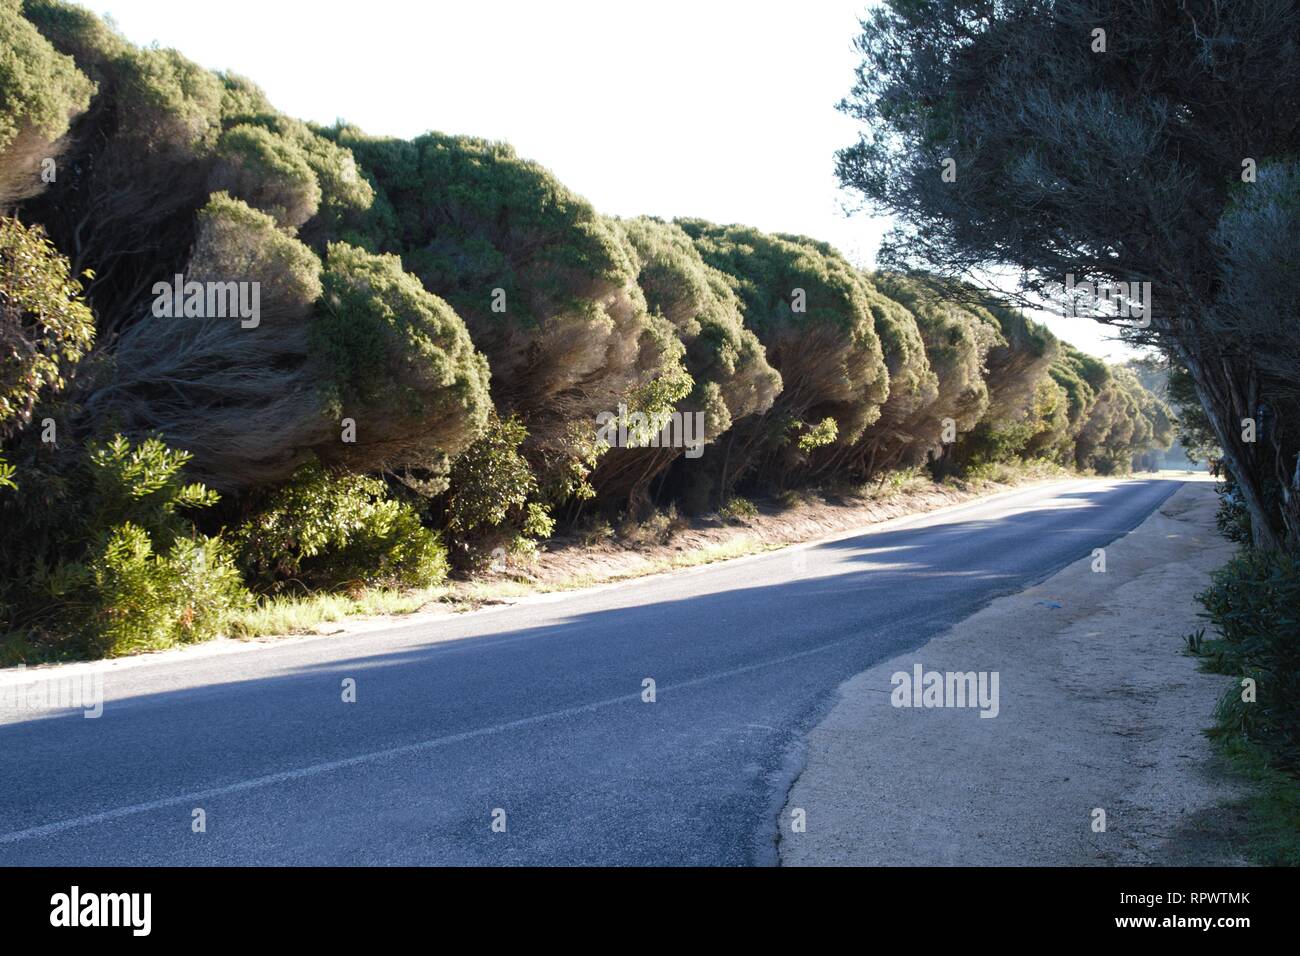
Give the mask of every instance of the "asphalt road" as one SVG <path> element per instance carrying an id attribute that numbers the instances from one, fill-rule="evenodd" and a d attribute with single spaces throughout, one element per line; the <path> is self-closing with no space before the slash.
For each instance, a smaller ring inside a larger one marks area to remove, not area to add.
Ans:
<path id="1" fill-rule="evenodd" d="M 919 645 L 999 595 L 1033 584 L 1134 527 L 1180 485 L 1176 480 L 1078 481 L 1030 488 L 821 543 L 660 577 L 386 631 L 285 642 L 232 653 L 188 654 L 104 669 L 105 710 L 99 719 L 0 710 L 0 865 L 451 864 L 768 864 L 776 861 L 777 816 L 799 764 L 801 736 L 829 706 L 839 683 L 872 664 Z M 346 679 L 355 680 L 356 702 L 343 702 Z M 655 682 L 655 702 L 642 701 L 647 677 Z M 195 809 L 203 810 L 206 832 L 194 833 Z"/>

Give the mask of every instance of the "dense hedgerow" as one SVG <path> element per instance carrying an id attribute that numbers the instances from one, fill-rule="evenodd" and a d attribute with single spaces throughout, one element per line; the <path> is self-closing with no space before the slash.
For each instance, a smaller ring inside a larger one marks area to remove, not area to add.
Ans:
<path id="1" fill-rule="evenodd" d="M 338 143 L 351 149 L 383 198 L 371 223 L 377 244 L 397 253 L 431 292 L 447 300 L 465 320 L 477 348 L 485 354 L 492 371 L 492 398 L 502 415 L 518 414 L 530 434 L 525 451 L 557 498 L 584 484 L 562 476 L 573 460 L 593 460 L 590 422 L 635 392 L 666 376 L 680 380 L 678 342 L 653 322 L 635 277 L 631 247 L 616 227 L 537 164 L 520 158 L 508 144 L 430 132 L 411 141 L 370 138 L 351 128 L 337 130 Z"/>
<path id="2" fill-rule="evenodd" d="M 867 274 L 816 239 L 691 220 L 610 219 L 507 144 L 432 132 L 408 141 L 370 137 L 342 122 L 328 129 L 283 116 L 249 79 L 206 70 L 172 50 L 134 47 L 99 17 L 63 0 L 0 0 L 0 208 L 0 250 L 0 626 L 33 634 L 33 651 L 50 656 L 128 653 L 211 636 L 256 592 L 428 585 L 504 551 L 525 551 L 588 507 L 614 512 L 736 510 L 733 489 L 767 490 L 880 477 L 929 462 L 935 475 L 1040 457 L 1102 471 L 1122 471 L 1147 446 L 1160 448 L 1172 429 L 1169 411 L 1133 376 L 1063 346 L 1015 310 L 923 275 Z M 1267 194 L 1235 204 L 1218 235 L 1242 295 L 1225 304 L 1250 311 L 1286 243 L 1249 246 L 1262 230 L 1277 239 L 1296 176 L 1270 171 Z M 186 282 L 257 289 L 257 317 L 160 310 L 177 274 Z M 698 447 L 609 447 L 598 425 L 615 415 L 640 445 L 676 416 L 702 420 Z M 36 157 L 55 159 L 57 174 L 48 185 L 34 175 Z"/>
<path id="3" fill-rule="evenodd" d="M 866 430 L 861 439 L 830 459 L 833 468 L 859 480 L 874 478 L 880 472 L 896 467 L 910 467 L 922 442 L 914 428 L 915 420 L 937 400 L 940 380 L 931 365 L 924 338 L 915 316 L 907 307 L 883 294 L 870 277 L 865 277 L 870 283 L 870 306 L 876 330 L 880 338 L 889 379 L 889 394 L 880 411 L 880 418 Z"/>
<path id="4" fill-rule="evenodd" d="M 989 391 L 982 372 L 989 350 L 1003 340 L 992 317 L 943 298 L 941 288 L 923 278 L 881 273 L 875 278 L 878 290 L 906 307 L 914 315 L 937 386 L 930 402 L 917 406 L 899 429 L 901 436 L 889 449 L 888 466 L 910 467 L 933 459 L 940 475 L 950 469 L 955 442 L 944 443 L 945 420 L 950 421 L 953 433 L 959 436 L 971 431 L 989 408 Z"/>

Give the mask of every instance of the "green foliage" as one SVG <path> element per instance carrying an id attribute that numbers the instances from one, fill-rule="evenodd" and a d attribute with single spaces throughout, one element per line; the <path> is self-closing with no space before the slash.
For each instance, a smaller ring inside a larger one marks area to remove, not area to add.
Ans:
<path id="1" fill-rule="evenodd" d="M 305 318 L 309 307 L 321 293 L 321 263 L 312 250 L 279 230 L 274 216 L 224 192 L 215 192 L 197 214 L 197 232 L 186 278 L 198 281 L 229 281 L 236 279 L 259 282 L 264 314 L 278 318 Z"/>
<path id="2" fill-rule="evenodd" d="M 168 448 L 160 439 L 150 438 L 135 446 L 119 434 L 107 442 L 88 446 L 87 459 L 90 481 L 86 518 L 89 528 L 100 532 L 124 524 L 134 524 L 166 547 L 185 533 L 188 524 L 183 510 L 212 507 L 220 498 L 216 493 L 197 483 L 183 481 L 182 469 L 191 457 L 188 453 Z"/>
<path id="3" fill-rule="evenodd" d="M 1217 713 L 1220 733 L 1239 735 L 1264 747 L 1275 765 L 1294 774 L 1300 770 L 1300 561 L 1284 553 L 1247 550 L 1216 572 L 1212 586 L 1198 597 L 1222 639 L 1209 643 L 1209 663 L 1216 672 L 1233 675 L 1237 679 L 1221 701 Z M 1256 701 L 1243 701 L 1242 678 L 1255 681 Z"/>
<path id="4" fill-rule="evenodd" d="M 359 475 L 331 474 L 314 461 L 301 468 L 289 483 L 270 493 L 253 516 L 237 529 L 233 537 L 242 569 L 264 590 L 278 591 L 290 586 L 333 589 L 361 586 L 427 587 L 443 582 L 447 569 L 446 552 L 437 533 L 422 526 L 417 510 L 408 503 L 391 498 L 383 480 Z"/>
<path id="5" fill-rule="evenodd" d="M 322 297 L 311 330 L 311 350 L 323 372 L 319 388 L 326 407 L 335 418 L 352 417 L 359 423 L 357 442 L 321 450 L 358 470 L 376 470 L 381 467 L 421 468 L 444 474 L 448 461 L 466 447 L 486 422 L 489 408 L 487 362 L 474 348 L 463 322 L 446 302 L 427 291 L 395 255 L 375 255 L 342 242 L 329 245 Z"/>
<path id="6" fill-rule="evenodd" d="M 863 57 L 841 109 L 862 124 L 859 138 L 836 157 L 840 182 L 897 223 L 879 255 L 884 263 L 926 268 L 951 277 L 1013 269 L 1031 298 L 1056 299 L 1067 276 L 1109 283 L 1142 282 L 1157 292 L 1140 327 L 1106 308 L 1088 310 L 1131 342 L 1153 346 L 1186 368 L 1242 487 L 1258 546 L 1300 550 L 1300 504 L 1294 467 L 1300 448 L 1300 396 L 1294 371 L 1300 356 L 1294 301 L 1300 288 L 1293 262 L 1300 225 L 1300 130 L 1287 112 L 1300 89 L 1300 11 L 1294 3 L 1244 2 L 1213 6 L 1213 16 L 1171 17 L 1167 6 L 1138 0 L 1045 3 L 1035 0 L 974 4 L 961 0 L 885 0 L 864 16 L 856 47 Z M 1092 381 L 1101 408 L 1084 426 L 1080 466 L 1120 472 L 1149 424 L 1159 444 L 1155 418 L 1130 414 L 1127 388 L 1103 391 Z M 1242 417 L 1263 407 L 1276 424 L 1268 442 L 1245 442 L 1237 431 Z M 1080 41 L 1089 23 L 1111 23 L 1105 56 Z M 948 157 L 958 163 L 955 180 L 938 172 Z M 1228 54 L 1227 50 L 1269 50 L 1265 57 Z M 1243 161 L 1257 174 L 1245 182 Z"/>
<path id="7" fill-rule="evenodd" d="M 628 247 L 608 221 L 538 164 L 520 158 L 508 144 L 430 132 L 410 142 L 370 138 L 346 127 L 337 132 L 339 144 L 349 147 L 377 182 L 396 219 L 398 250 L 429 290 L 449 301 L 465 317 L 477 344 L 492 363 L 496 401 L 505 410 L 519 409 L 533 432 L 532 418 L 560 391 L 593 376 L 589 389 L 605 378 L 614 398 L 657 368 L 637 369 L 637 344 L 647 320 L 644 301 L 634 282 Z M 520 346 L 533 340 L 551 360 L 542 364 Z M 505 312 L 491 310 L 495 288 L 504 294 Z M 610 398 L 602 398 L 599 407 L 610 407 Z"/>
<path id="8" fill-rule="evenodd" d="M 1110 379 L 1098 394 L 1096 401 L 1078 433 L 1076 444 L 1076 460 L 1080 468 L 1094 468 L 1099 474 L 1128 473 L 1137 453 L 1150 448 L 1168 448 L 1173 439 L 1172 419 L 1165 405 L 1143 387 L 1137 377 L 1130 369 L 1121 366 L 1110 369 Z"/>
<path id="9" fill-rule="evenodd" d="M 59 53 L 20 13 L 18 3 L 0 3 L 0 208 L 35 194 L 42 188 L 39 172 L 40 161 L 57 155 L 56 144 L 66 133 L 73 118 L 86 109 L 95 90 L 95 84 L 77 70 L 72 58 Z"/>
<path id="10" fill-rule="evenodd" d="M 0 438 L 27 424 L 36 403 L 43 392 L 58 390 L 66 384 L 67 370 L 82 358 L 94 340 L 93 316 L 81 298 L 81 284 L 68 275 L 68 261 L 53 248 L 39 228 L 28 228 L 16 219 L 0 217 Z"/>
<path id="11" fill-rule="evenodd" d="M 743 497 L 733 496 L 726 501 L 718 510 L 718 515 L 725 520 L 741 522 L 758 517 L 758 509 L 751 501 Z"/>
<path id="12" fill-rule="evenodd" d="M 321 189 L 302 149 L 262 127 L 243 124 L 225 130 L 216 147 L 217 168 L 213 172 L 212 185 L 270 214 L 283 226 L 296 229 L 317 213 L 321 199 Z"/>
<path id="13" fill-rule="evenodd" d="M 1227 471 L 1216 489 L 1219 499 L 1216 515 L 1216 527 L 1229 540 L 1242 545 L 1249 544 L 1252 538 L 1250 514 L 1244 503 L 1241 493 L 1231 473 Z"/>
<path id="14" fill-rule="evenodd" d="M 1216 462 L 1222 458 L 1222 452 L 1210 421 L 1196 393 L 1194 381 L 1185 368 L 1175 364 L 1170 366 L 1167 384 L 1168 400 L 1174 412 L 1178 439 L 1191 463 Z"/>
<path id="15" fill-rule="evenodd" d="M 752 330 L 745 328 L 740 304 L 725 274 L 705 263 L 690 237 L 679 226 L 648 217 L 618 223 L 634 249 L 637 278 L 651 312 L 666 318 L 685 347 L 686 383 L 691 393 L 678 396 L 675 407 L 685 412 L 700 410 L 706 412 L 706 434 L 710 439 L 726 431 L 735 420 L 769 408 L 781 386 L 780 375 L 768 364 L 763 347 Z"/>
<path id="16" fill-rule="evenodd" d="M 82 6 L 62 0 L 22 0 L 22 13 L 59 52 L 71 57 L 97 80 L 104 62 L 123 54 L 130 45 L 104 20 Z"/>
<path id="17" fill-rule="evenodd" d="M 258 183 L 255 174 L 247 179 L 251 191 L 264 190 L 268 185 L 277 187 L 290 198 L 299 199 L 304 214 L 286 217 L 300 225 L 311 220 L 304 231 L 315 245 L 320 240 L 342 240 L 374 250 L 364 228 L 376 196 L 371 185 L 363 176 L 351 152 L 329 139 L 330 132 L 280 114 L 252 82 L 240 76 L 226 74 L 221 77 L 224 88 L 221 113 L 226 129 L 223 140 L 238 129 L 242 139 L 249 139 L 248 129 L 257 129 L 268 138 L 250 144 L 253 164 L 271 170 L 271 184 Z M 253 204 L 272 212 L 269 206 L 250 198 Z M 269 202 L 290 209 L 290 204 Z"/>
<path id="18" fill-rule="evenodd" d="M 211 507 L 218 499 L 214 492 L 183 479 L 182 470 L 190 457 L 154 438 L 135 445 L 119 435 L 106 442 L 89 444 L 71 475 L 61 479 L 38 474 L 29 489 L 24 482 L 17 505 L 24 523 L 5 530 L 5 568 L 9 586 L 3 593 L 16 618 L 50 645 L 67 653 L 114 656 L 210 638 L 217 633 L 228 614 L 246 605 L 248 599 L 224 541 L 196 533 L 188 513 Z M 51 482 L 61 489 L 53 507 L 39 514 L 32 510 L 36 500 L 50 492 Z"/>
<path id="19" fill-rule="evenodd" d="M 829 416 L 837 421 L 837 442 L 851 446 L 878 417 L 889 392 L 889 377 L 871 306 L 879 303 L 869 280 L 826 244 L 800 236 L 770 235 L 742 226 L 718 226 L 699 220 L 678 220 L 678 224 L 694 241 L 705 263 L 725 274 L 742 305 L 746 327 L 753 329 L 766 349 L 768 361 L 780 374 L 784 387 L 767 413 L 736 428 L 744 452 L 727 459 L 732 474 L 719 476 L 723 494 L 736 477 L 756 467 L 778 486 L 807 466 L 807 458 L 786 440 L 790 421 L 812 428 Z"/>
<path id="20" fill-rule="evenodd" d="M 527 461 L 517 450 L 527 439 L 527 430 L 519 419 L 513 416 L 503 420 L 492 413 L 483 432 L 453 464 L 446 506 L 447 527 L 456 547 L 458 562 L 473 566 L 495 547 L 514 543 L 516 538 L 545 538 L 554 531 L 554 522 L 540 502 L 528 500 L 539 493 L 538 482 Z"/>
<path id="21" fill-rule="evenodd" d="M 828 417 L 810 427 L 804 427 L 797 440 L 798 447 L 805 453 L 809 453 L 815 449 L 831 444 L 838 438 L 838 426 L 834 418 Z"/>
<path id="22" fill-rule="evenodd" d="M 217 635 L 230 614 L 248 605 L 248 598 L 224 541 L 215 537 L 176 538 L 167 553 L 156 553 L 154 539 L 142 528 L 127 521 L 115 527 L 101 551 L 92 555 L 83 574 L 74 572 L 62 580 L 88 584 L 93 600 L 84 610 L 89 613 L 82 627 L 91 650 L 104 656 L 117 656 L 207 640 Z M 68 612 L 79 603 L 71 592 L 65 592 Z M 73 569 L 64 565 L 65 575 Z"/>
<path id="23" fill-rule="evenodd" d="M 123 110 L 117 134 L 145 149 L 156 150 L 191 149 L 212 147 L 219 129 L 223 87 L 218 76 L 170 49 L 132 48 L 113 63 L 117 97 L 131 109 Z"/>
<path id="24" fill-rule="evenodd" d="M 530 434 L 523 452 L 534 468 L 547 500 L 559 505 L 571 491 L 585 492 L 590 486 L 585 477 L 601 452 L 587 439 L 574 440 L 578 431 L 590 432 L 593 417 L 625 403 L 665 412 L 692 387 L 683 365 L 681 344 L 663 319 L 651 316 L 636 278 L 633 247 L 616 223 L 605 218 L 538 164 L 521 158 L 506 144 L 433 132 L 409 141 L 371 138 L 344 126 L 333 133 L 340 145 L 350 148 L 378 191 L 367 225 L 375 244 L 397 253 L 431 292 L 446 299 L 463 316 L 476 345 L 491 363 L 493 401 L 502 415 L 518 414 Z"/>

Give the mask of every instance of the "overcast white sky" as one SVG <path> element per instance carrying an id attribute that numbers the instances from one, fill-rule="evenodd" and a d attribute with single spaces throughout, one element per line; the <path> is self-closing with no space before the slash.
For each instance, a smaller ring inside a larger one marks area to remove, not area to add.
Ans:
<path id="1" fill-rule="evenodd" d="M 245 74 L 263 88 L 279 110 L 327 124 L 340 117 L 373 133 L 409 137 L 430 129 L 511 141 L 521 155 L 537 160 L 603 212 L 621 215 L 698 216 L 722 223 L 742 222 L 765 230 L 802 233 L 833 243 L 855 261 L 870 266 L 887 223 L 862 213 L 847 218 L 833 172 L 833 153 L 856 138 L 856 124 L 833 108 L 851 87 L 856 59 L 851 44 L 867 0 L 692 0 L 659 0 L 645 5 L 593 0 L 369 0 L 344 4 L 326 0 L 229 0 L 202 4 L 181 0 L 82 0 L 88 8 L 110 15 L 132 42 L 174 47 L 203 66 Z M 1091 321 L 1047 319 L 1054 331 L 1093 354 L 1122 355 Z"/>

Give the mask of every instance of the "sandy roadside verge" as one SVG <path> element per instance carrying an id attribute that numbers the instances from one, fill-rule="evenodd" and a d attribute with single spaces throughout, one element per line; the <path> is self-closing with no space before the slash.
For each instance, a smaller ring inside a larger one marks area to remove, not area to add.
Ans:
<path id="1" fill-rule="evenodd" d="M 783 865 L 1136 865 L 1241 863 L 1232 843 L 1232 823 L 1215 809 L 1240 794 L 1215 771 L 1209 741 L 1201 734 L 1228 679 L 1201 673 L 1184 650 L 1184 635 L 1200 626 L 1194 595 L 1234 550 L 1214 529 L 1215 496 L 1210 482 L 1192 482 L 1180 489 L 1138 528 L 1105 548 L 1106 571 L 1093 572 L 1093 558 L 1082 559 L 1036 587 L 998 600 L 919 649 L 882 663 L 842 684 L 838 703 L 807 739 L 806 762 L 782 812 L 780 854 Z M 998 673 L 998 715 L 986 720 L 975 707 L 895 707 L 890 703 L 895 672 L 912 673 L 918 663 L 925 671 Z M 1095 832 L 1096 809 L 1105 810 L 1105 832 Z M 795 832 L 796 817 L 807 821 L 804 832 Z"/>

